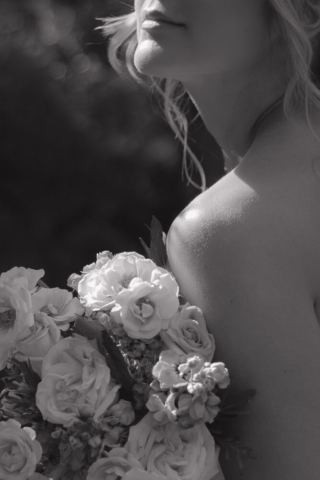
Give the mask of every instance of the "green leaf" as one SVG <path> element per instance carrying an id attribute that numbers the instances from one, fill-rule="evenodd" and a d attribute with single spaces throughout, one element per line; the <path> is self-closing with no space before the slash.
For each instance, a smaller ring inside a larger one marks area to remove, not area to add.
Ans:
<path id="1" fill-rule="evenodd" d="M 111 376 L 117 383 L 122 385 L 121 391 L 123 398 L 129 401 L 133 401 L 133 394 L 132 390 L 134 382 L 130 374 L 126 363 L 119 348 L 105 329 L 102 329 L 96 322 L 82 318 L 78 318 L 75 323 L 74 330 L 81 335 L 84 336 L 90 340 L 96 339 L 99 351 L 105 358 L 108 366 L 110 370 Z"/>
<path id="2" fill-rule="evenodd" d="M 122 386 L 121 390 L 122 396 L 125 400 L 133 402 L 134 401 L 133 392 L 133 388 L 134 382 L 130 374 L 126 363 L 119 348 L 118 348 L 116 344 L 106 330 L 102 332 L 103 344 L 107 352 L 106 361 L 111 371 L 111 375 L 118 384 L 119 382 Z"/>
<path id="3" fill-rule="evenodd" d="M 156 265 L 166 269 L 167 261 L 167 255 L 166 248 L 165 244 L 163 240 L 163 233 L 162 226 L 158 219 L 154 215 L 152 218 L 150 233 L 151 231 L 151 242 L 150 247 L 147 246 L 143 239 L 139 238 L 146 252 L 147 257 L 154 261 Z"/>
<path id="4" fill-rule="evenodd" d="M 241 392 L 240 394 L 236 395 L 229 399 L 228 392 L 222 399 L 220 406 L 220 410 L 219 415 L 235 416 L 249 414 L 248 404 L 251 402 L 256 393 L 255 389 L 251 389 Z"/>
<path id="5" fill-rule="evenodd" d="M 82 317 L 78 317 L 75 322 L 73 329 L 73 332 L 85 337 L 89 340 L 96 340 L 99 351 L 105 358 L 107 353 L 103 345 L 102 330 L 100 326 L 95 322 Z"/>
<path id="6" fill-rule="evenodd" d="M 13 417 L 22 424 L 29 423 L 35 420 L 38 422 L 42 417 L 36 405 L 35 398 L 38 385 L 41 380 L 37 373 L 33 371 L 30 361 L 26 362 L 20 362 L 15 359 L 11 359 L 12 365 L 11 370 L 7 370 L 7 377 L 4 378 L 4 382 L 6 387 L 1 393 L 0 402 L 0 409 L 2 414 L 8 417 Z"/>
<path id="7" fill-rule="evenodd" d="M 212 424 L 206 424 L 207 427 L 214 439 L 216 443 L 224 452 L 226 459 L 228 459 L 234 456 L 235 457 L 239 467 L 240 473 L 242 473 L 244 467 L 243 463 L 243 459 L 247 458 L 252 459 L 256 459 L 253 448 L 242 446 L 238 436 L 232 432 L 229 432 L 227 428 L 226 422 L 230 423 L 240 415 L 249 414 L 248 405 L 252 400 L 256 392 L 254 389 L 244 391 L 232 396 L 230 394 L 230 388 L 218 392 L 222 394 L 222 399 L 220 405 L 219 404 L 220 411 L 216 418 Z"/>
<path id="8" fill-rule="evenodd" d="M 12 363 L 18 367 L 24 377 L 26 384 L 30 387 L 36 391 L 39 383 L 41 382 L 41 378 L 40 377 L 32 368 L 32 366 L 30 361 L 28 358 L 28 362 L 20 362 L 16 359 L 12 359 Z"/>
<path id="9" fill-rule="evenodd" d="M 229 437 L 225 435 L 221 435 L 221 436 L 215 439 L 216 444 L 219 446 L 224 453 L 226 459 L 228 460 L 234 456 L 235 456 L 241 475 L 244 469 L 243 460 L 246 459 L 255 460 L 257 457 L 254 452 L 254 449 L 249 447 L 241 446 L 240 441 L 237 437 Z"/>

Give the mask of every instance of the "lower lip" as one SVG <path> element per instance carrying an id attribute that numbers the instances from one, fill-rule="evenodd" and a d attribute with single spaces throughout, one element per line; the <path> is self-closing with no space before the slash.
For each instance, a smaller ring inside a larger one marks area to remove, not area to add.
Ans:
<path id="1" fill-rule="evenodd" d="M 182 27 L 185 25 L 171 23 L 169 22 L 162 21 L 156 20 L 146 20 L 142 23 L 141 28 L 147 30 L 162 28 L 167 27 Z"/>

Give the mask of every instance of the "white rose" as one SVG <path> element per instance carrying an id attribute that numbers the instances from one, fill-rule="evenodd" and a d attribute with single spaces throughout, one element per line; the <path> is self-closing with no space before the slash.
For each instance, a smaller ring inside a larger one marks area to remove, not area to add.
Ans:
<path id="1" fill-rule="evenodd" d="M 179 305 L 177 284 L 170 274 L 164 274 L 159 277 L 153 282 L 142 281 L 138 278 L 134 278 L 130 283 L 129 287 L 124 289 L 118 294 L 115 307 L 111 311 L 111 316 L 116 323 L 122 324 L 124 329 L 131 338 L 146 339 L 150 339 L 154 337 L 163 329 L 168 328 L 170 318 L 177 312 Z"/>
<path id="2" fill-rule="evenodd" d="M 78 286 L 81 279 L 89 272 L 93 270 L 98 270 L 113 257 L 112 253 L 108 251 L 104 251 L 97 254 L 97 261 L 85 266 L 82 271 L 80 275 L 74 273 L 70 275 L 67 281 L 67 285 L 71 288 L 75 290 L 78 290 Z"/>
<path id="3" fill-rule="evenodd" d="M 67 281 L 67 285 L 74 290 L 76 290 L 78 289 L 78 285 L 81 279 L 82 279 L 82 275 L 76 274 L 74 273 L 70 275 Z"/>
<path id="4" fill-rule="evenodd" d="M 215 348 L 215 343 L 213 335 L 208 333 L 205 320 L 202 312 L 197 306 L 191 306 L 187 303 L 180 308 L 182 309 L 171 318 L 169 327 L 167 333 L 172 340 L 187 354 L 190 353 L 201 354 L 205 359 L 207 361 L 211 362 Z"/>
<path id="5" fill-rule="evenodd" d="M 178 424 L 169 422 L 164 426 L 159 427 L 149 412 L 137 425 L 130 428 L 128 441 L 125 446 L 126 450 L 134 456 L 142 465 L 147 472 L 163 475 L 169 480 L 209 480 L 219 472 L 219 465 L 214 441 L 203 421 L 199 422 L 191 428 L 183 428 Z"/>
<path id="6" fill-rule="evenodd" d="M 24 288 L 30 291 L 34 290 L 39 279 L 43 277 L 45 273 L 43 269 L 37 270 L 29 269 L 22 267 L 15 267 L 10 270 L 1 274 L 0 277 L 0 284 L 5 285 L 11 288 L 15 289 Z"/>
<path id="7" fill-rule="evenodd" d="M 92 270 L 82 277 L 78 284 L 78 292 L 81 303 L 87 308 L 89 308 L 94 311 L 97 311 L 101 309 L 109 309 L 113 306 L 114 302 L 113 298 L 105 284 L 103 273 L 97 269 Z"/>
<path id="8" fill-rule="evenodd" d="M 104 252 L 97 253 L 96 257 L 97 259 L 95 264 L 95 268 L 100 269 L 106 264 L 110 261 L 109 260 L 113 258 L 113 256 L 111 252 L 109 251 L 102 251 Z"/>
<path id="9" fill-rule="evenodd" d="M 87 480 L 106 480 L 107 477 L 110 480 L 115 480 L 119 478 L 123 478 L 126 472 L 134 468 L 143 469 L 140 463 L 130 454 L 123 448 L 114 448 L 107 454 L 107 458 L 103 458 L 99 460 L 92 464 L 88 471 Z"/>
<path id="10" fill-rule="evenodd" d="M 13 289 L 4 285 L 0 285 L 0 329 L 1 333 L 0 338 L 0 370 L 5 368 L 7 361 L 11 354 L 12 349 L 13 349 L 18 341 L 28 336 L 30 332 L 29 328 L 31 328 L 34 324 L 34 317 L 32 311 L 32 306 L 31 295 L 28 289 L 22 288 Z"/>
<path id="11" fill-rule="evenodd" d="M 103 251 L 105 252 L 98 253 L 97 256 L 97 262 L 84 266 L 82 272 L 80 275 L 74 273 L 70 275 L 67 281 L 67 285 L 74 290 L 78 290 L 78 286 L 81 279 L 89 272 L 93 270 L 101 268 L 112 256 L 111 252 L 107 251 Z"/>
<path id="12" fill-rule="evenodd" d="M 51 317 L 42 312 L 34 315 L 35 324 L 29 329 L 30 333 L 27 337 L 17 342 L 16 343 L 15 348 L 12 352 L 12 356 L 16 358 L 19 361 L 25 361 L 30 360 L 33 369 L 41 378 L 41 371 L 43 359 L 54 345 L 60 340 L 61 334 L 59 329 Z"/>
<path id="13" fill-rule="evenodd" d="M 6 422 L 0 422 L 0 480 L 25 480 L 35 472 L 36 466 L 41 459 L 42 451 L 40 443 L 36 439 L 36 434 L 34 430 L 27 427 L 21 428 L 21 425 L 16 421 L 11 419 Z"/>
<path id="14" fill-rule="evenodd" d="M 74 321 L 78 315 L 81 316 L 84 312 L 84 308 L 80 303 L 79 298 L 73 297 L 72 293 L 66 290 L 58 288 L 42 288 L 32 295 L 32 307 L 34 314 L 41 311 L 52 317 L 57 326 L 62 330 L 68 330 L 70 322 Z"/>
<path id="15" fill-rule="evenodd" d="M 96 311 L 103 309 L 111 309 L 117 300 L 118 294 L 129 287 L 132 280 L 137 278 L 145 282 L 153 283 L 163 276 L 170 275 L 173 281 L 173 277 L 164 269 L 159 267 L 152 261 L 134 252 L 123 252 L 111 258 L 104 256 L 102 260 L 98 260 L 94 268 L 89 270 L 87 274 L 83 275 L 78 285 L 78 291 L 82 304 Z M 178 288 L 175 282 L 175 288 Z"/>
<path id="16" fill-rule="evenodd" d="M 36 403 L 44 419 L 50 422 L 69 426 L 82 415 L 83 411 L 87 417 L 88 413 L 96 419 L 118 400 L 118 391 L 121 385 L 115 385 L 104 357 L 96 349 L 86 338 L 76 334 L 75 338 L 69 337 L 62 340 L 53 346 L 43 361 L 42 370 L 42 380 L 38 386 L 36 396 Z"/>
<path id="17" fill-rule="evenodd" d="M 151 475 L 144 470 L 141 464 L 137 461 L 133 455 L 129 453 L 123 448 L 114 448 L 107 454 L 107 458 L 102 458 L 92 464 L 88 471 L 87 480 L 118 480 L 119 478 L 122 480 L 166 480 L 166 476 Z"/>

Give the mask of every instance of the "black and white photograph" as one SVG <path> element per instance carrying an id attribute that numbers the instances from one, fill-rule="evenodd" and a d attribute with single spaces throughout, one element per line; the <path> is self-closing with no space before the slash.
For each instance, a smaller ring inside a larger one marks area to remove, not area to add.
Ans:
<path id="1" fill-rule="evenodd" d="M 0 480 L 320 480 L 320 0 L 0 0 Z"/>

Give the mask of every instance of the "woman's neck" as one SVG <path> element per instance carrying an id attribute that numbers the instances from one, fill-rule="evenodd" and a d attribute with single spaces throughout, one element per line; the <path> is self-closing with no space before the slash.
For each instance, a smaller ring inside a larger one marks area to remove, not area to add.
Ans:
<path id="1" fill-rule="evenodd" d="M 218 76 L 214 75 L 195 80 L 188 80 L 183 82 L 187 90 L 200 113 L 208 129 L 221 147 L 225 157 L 226 165 L 232 168 L 242 160 L 254 142 L 257 133 L 255 126 L 259 118 L 270 108 L 271 113 L 272 107 L 285 92 L 285 81 L 280 80 L 279 70 L 272 75 L 265 65 L 255 67 L 249 75 L 247 70 L 243 76 L 238 72 Z M 285 74 L 283 71 L 283 79 Z"/>

